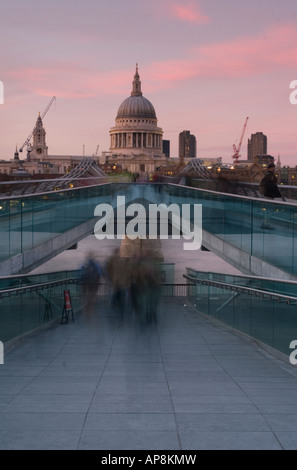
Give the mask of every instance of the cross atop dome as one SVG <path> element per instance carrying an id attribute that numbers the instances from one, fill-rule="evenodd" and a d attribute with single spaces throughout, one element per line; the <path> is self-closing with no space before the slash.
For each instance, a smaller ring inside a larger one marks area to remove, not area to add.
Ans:
<path id="1" fill-rule="evenodd" d="M 131 96 L 142 96 L 141 87 L 141 83 L 140 78 L 138 72 L 138 65 L 136 62 L 136 71 L 134 77 L 133 86 L 131 94 Z"/>

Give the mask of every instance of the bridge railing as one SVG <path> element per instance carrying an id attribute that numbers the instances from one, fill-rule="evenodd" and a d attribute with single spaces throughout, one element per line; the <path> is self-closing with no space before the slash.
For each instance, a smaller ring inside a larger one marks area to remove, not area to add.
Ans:
<path id="1" fill-rule="evenodd" d="M 110 184 L 103 184 L 75 189 L 68 189 L 31 195 L 26 195 L 0 199 L 0 262 L 25 252 L 51 240 L 60 235 L 94 218 L 94 207 L 101 202 L 106 202 L 110 197 Z"/>
<path id="2" fill-rule="evenodd" d="M 266 275 L 271 266 L 284 273 L 297 278 L 297 245 L 295 241 L 297 230 L 297 204 L 291 201 L 273 200 L 251 197 L 177 185 L 170 185 L 170 203 L 178 201 L 182 204 L 202 204 L 202 226 L 206 243 L 210 241 L 210 247 L 205 244 L 206 248 L 210 248 L 218 255 L 225 255 L 229 262 L 240 270 L 246 268 L 259 275 L 261 270 L 261 263 L 265 263 Z M 236 247 L 236 254 L 232 253 L 232 247 Z M 241 264 L 240 256 L 246 261 Z M 214 241 L 211 236 L 215 237 Z"/>
<path id="3" fill-rule="evenodd" d="M 192 305 L 200 312 L 215 319 L 276 350 L 289 357 L 291 352 L 290 345 L 293 340 L 297 340 L 297 283 L 291 283 L 291 287 L 295 289 L 295 294 L 287 295 L 278 293 L 268 289 L 269 279 L 265 289 L 261 289 L 238 283 L 224 282 L 224 275 L 221 273 L 221 280 L 215 280 L 208 276 L 197 272 L 193 275 L 185 274 L 185 279 L 191 284 L 188 298 Z M 261 278 L 258 282 L 264 282 Z M 252 281 L 256 280 L 255 276 Z"/>
<path id="4" fill-rule="evenodd" d="M 260 198 L 262 197 L 259 191 L 259 183 L 248 182 L 232 181 L 220 179 L 208 179 L 188 178 L 185 181 L 190 187 L 194 187 L 207 190 L 232 194 L 235 194 L 249 197 Z M 284 184 L 280 184 L 279 187 L 283 196 L 288 199 L 297 200 L 297 186 Z M 177 184 L 181 181 L 176 178 L 170 181 L 170 177 L 167 182 L 175 183 Z"/>
<path id="5" fill-rule="evenodd" d="M 297 277 L 297 245 L 295 241 L 297 230 L 297 204 L 292 202 L 272 201 L 265 199 L 225 193 L 173 184 L 117 183 L 119 184 L 104 184 L 79 188 L 68 189 L 38 194 L 0 199 L 0 262 L 16 257 L 45 244 L 81 225 L 95 224 L 94 209 L 99 203 L 116 204 L 118 196 L 126 196 L 126 205 L 135 200 L 146 200 L 150 203 L 176 204 L 180 206 L 187 204 L 191 206 L 199 203 L 202 207 L 202 229 L 209 234 L 253 258 L 256 262 L 260 261 L 275 267 L 291 276 Z"/>
<path id="6" fill-rule="evenodd" d="M 7 343 L 15 340 L 51 322 L 59 322 L 62 318 L 65 301 L 64 292 L 69 290 L 74 319 L 83 308 L 85 300 L 82 291 L 81 278 L 79 270 L 39 274 L 15 276 L 0 278 L 0 341 Z M 180 284 L 163 283 L 159 292 L 160 297 L 186 297 L 189 290 L 188 283 Z M 100 299 L 110 305 L 112 294 L 112 288 L 110 284 L 103 279 L 97 292 L 97 298 Z"/>
<path id="7" fill-rule="evenodd" d="M 246 276 L 231 276 L 220 273 L 206 273 L 188 269 L 184 277 L 187 282 L 178 284 L 161 284 L 159 294 L 166 302 L 166 298 L 177 297 L 183 298 L 200 312 L 215 319 L 284 354 L 289 356 L 291 342 L 297 339 L 297 283 L 290 281 L 282 281 Z M 80 275 L 78 271 L 60 272 L 36 275 L 11 276 L 0 280 L 0 340 L 4 343 L 14 341 L 18 338 L 53 321 L 57 322 L 61 320 L 65 303 L 64 291 L 70 291 L 74 319 L 84 306 L 84 299 L 82 295 Z M 97 295 L 105 304 L 108 310 L 111 301 L 112 289 L 108 283 L 103 282 L 99 287 Z M 162 315 L 162 309 L 158 314 Z"/>

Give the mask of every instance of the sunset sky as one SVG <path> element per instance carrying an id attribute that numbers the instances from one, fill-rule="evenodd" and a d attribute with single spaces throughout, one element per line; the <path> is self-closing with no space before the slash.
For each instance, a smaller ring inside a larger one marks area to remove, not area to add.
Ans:
<path id="1" fill-rule="evenodd" d="M 246 158 L 248 137 L 254 132 L 262 132 L 268 136 L 268 153 L 276 157 L 280 154 L 282 165 L 297 166 L 297 106 L 290 102 L 290 83 L 297 78 L 297 9 L 295 0 L 83 0 L 52 0 L 48 3 L 37 0 L 0 0 L 1 69 L 0 78 L 4 85 L 4 104 L 0 104 L 0 159 L 12 159 L 16 144 L 20 148 L 34 127 L 39 112 L 44 112 L 52 96 L 58 97 L 44 118 L 49 154 L 81 155 L 85 145 L 85 155 L 92 155 L 99 144 L 99 152 L 110 150 L 109 130 L 114 124 L 119 105 L 130 95 L 136 62 L 138 63 L 143 95 L 154 104 L 159 125 L 164 130 L 163 138 L 171 141 L 171 157 L 178 156 L 178 133 L 188 129 L 197 137 L 197 157 L 222 157 L 224 162 L 232 163 L 232 145 L 238 143 L 246 117 L 249 119 L 241 150 L 242 158 Z"/>

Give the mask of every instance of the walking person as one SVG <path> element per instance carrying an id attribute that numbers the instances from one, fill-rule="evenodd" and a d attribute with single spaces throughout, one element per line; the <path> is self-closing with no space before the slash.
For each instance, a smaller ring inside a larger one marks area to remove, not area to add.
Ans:
<path id="1" fill-rule="evenodd" d="M 85 310 L 88 315 L 92 314 L 94 307 L 99 286 L 102 275 L 102 269 L 99 263 L 95 258 L 92 253 L 89 253 L 87 258 L 84 264 L 80 270 L 80 274 L 82 287 L 82 291 L 85 305 L 84 306 Z"/>
<path id="2" fill-rule="evenodd" d="M 116 249 L 113 253 L 107 260 L 105 268 L 106 273 L 107 277 L 111 284 L 112 288 L 112 295 L 111 302 L 113 306 L 114 306 L 118 313 L 118 319 L 123 322 L 124 316 L 127 293 L 129 289 L 131 281 L 131 270 L 129 260 L 120 256 L 120 250 Z"/>

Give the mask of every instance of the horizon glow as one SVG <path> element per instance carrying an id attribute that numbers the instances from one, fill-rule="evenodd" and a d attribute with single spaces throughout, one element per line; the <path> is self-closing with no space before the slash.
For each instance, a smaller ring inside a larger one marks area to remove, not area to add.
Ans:
<path id="1" fill-rule="evenodd" d="M 110 150 L 109 129 L 114 126 L 118 107 L 130 95 L 136 62 L 138 65 L 143 94 L 153 105 L 165 140 L 170 140 L 171 157 L 178 157 L 178 134 L 186 129 L 197 137 L 197 158 L 222 157 L 224 163 L 232 163 L 232 148 L 239 140 L 246 116 L 250 117 L 241 148 L 241 158 L 246 159 L 248 137 L 257 132 L 263 132 L 268 137 L 268 153 L 276 158 L 280 155 L 282 165 L 297 165 L 296 136 L 297 106 L 289 99 L 293 92 L 289 85 L 297 78 L 297 30 L 294 0 L 285 0 L 280 4 L 275 0 L 250 1 L 249 4 L 232 0 L 223 3 L 218 0 L 206 1 L 154 0 L 150 2 L 131 0 L 124 2 L 116 0 L 98 2 L 94 0 L 53 0 L 50 4 L 38 3 L 34 0 L 12 0 L 3 2 L 1 17 L 2 66 L 0 76 L 5 88 L 5 101 L 0 108 L 1 138 L 0 159 L 12 160 L 16 145 L 20 147 L 34 126 L 39 112 L 45 109 L 52 96 L 57 96 L 57 102 L 48 112 L 43 120 L 50 155 L 83 155 L 93 155 L 99 144 L 99 153 Z M 24 22 L 24 13 L 31 19 Z"/>

